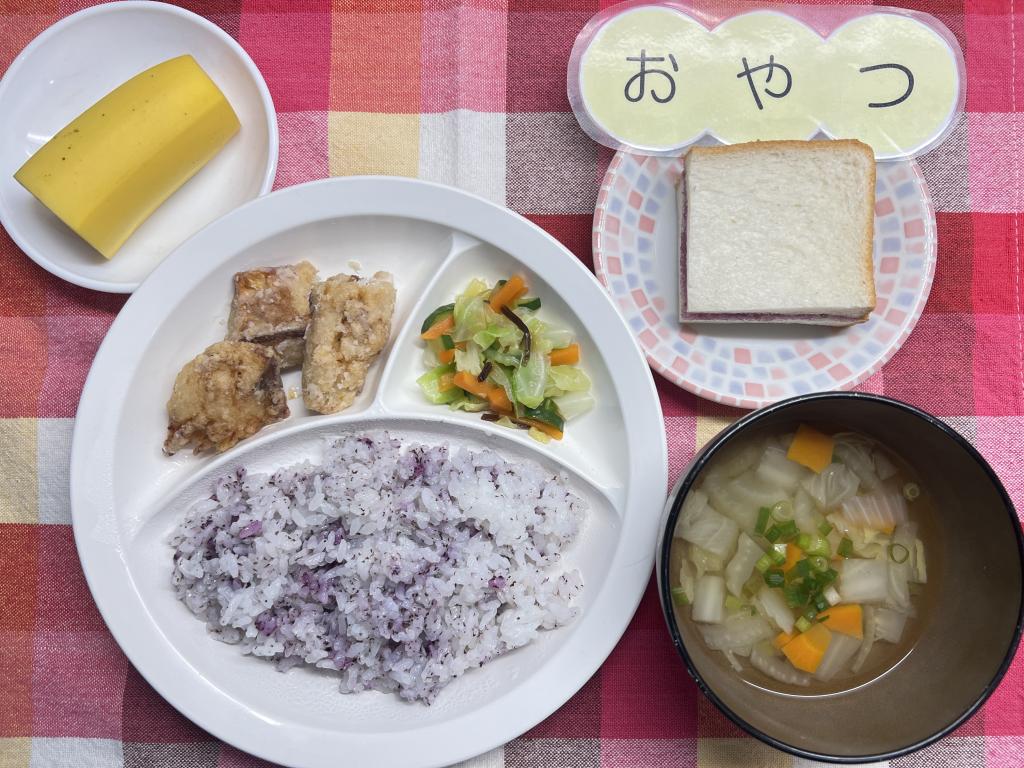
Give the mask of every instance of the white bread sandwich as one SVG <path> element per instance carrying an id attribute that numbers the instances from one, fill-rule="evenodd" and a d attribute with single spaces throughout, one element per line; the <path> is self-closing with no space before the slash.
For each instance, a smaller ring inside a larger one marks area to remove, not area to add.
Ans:
<path id="1" fill-rule="evenodd" d="M 875 188 L 875 161 L 872 149 L 856 140 L 768 141 L 717 147 L 692 147 L 685 159 L 685 182 L 679 187 L 680 243 L 680 321 L 685 322 L 762 322 L 846 325 L 865 321 L 874 308 L 873 239 Z"/>

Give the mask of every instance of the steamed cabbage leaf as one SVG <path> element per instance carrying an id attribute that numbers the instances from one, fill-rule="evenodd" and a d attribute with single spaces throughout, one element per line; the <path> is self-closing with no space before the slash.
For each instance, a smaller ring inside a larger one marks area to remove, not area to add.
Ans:
<path id="1" fill-rule="evenodd" d="M 764 553 L 762 549 L 744 532 L 740 532 L 738 540 L 737 551 L 730 561 L 725 570 L 726 585 L 729 592 L 736 596 L 741 596 L 746 582 L 750 577 L 757 562 Z"/>
<path id="2" fill-rule="evenodd" d="M 545 388 L 549 366 L 547 355 L 534 349 L 527 363 L 516 368 L 512 378 L 512 387 L 519 403 L 529 408 L 537 408 L 545 398 Z"/>
<path id="3" fill-rule="evenodd" d="M 503 315 L 496 315 L 490 312 L 487 316 L 487 323 L 483 329 L 474 333 L 472 340 L 483 349 L 487 349 L 496 344 L 499 349 L 506 354 L 517 351 L 521 343 L 523 334 L 510 320 Z"/>
<path id="4" fill-rule="evenodd" d="M 799 686 L 808 686 L 811 681 L 810 675 L 799 671 L 794 668 L 785 660 L 777 654 L 772 646 L 767 643 L 761 643 L 754 647 L 750 657 L 751 663 L 754 667 L 769 677 L 783 683 Z"/>
<path id="5" fill-rule="evenodd" d="M 835 436 L 833 456 L 848 467 L 858 478 L 863 486 L 869 490 L 875 490 L 881 486 L 881 482 L 876 471 L 874 461 L 871 454 L 872 443 L 866 439 L 858 435 L 847 433 L 842 433 Z"/>
<path id="6" fill-rule="evenodd" d="M 724 559 L 696 545 L 688 547 L 688 559 L 693 563 L 698 578 L 709 572 L 721 571 L 724 566 Z"/>
<path id="7" fill-rule="evenodd" d="M 474 335 L 486 329 L 488 325 L 488 315 L 484 293 L 468 296 L 468 291 L 456 299 L 453 315 L 455 324 L 452 335 L 454 341 L 460 342 L 472 340 Z"/>
<path id="8" fill-rule="evenodd" d="M 475 376 L 480 374 L 483 368 L 484 360 L 480 346 L 471 341 L 466 341 L 463 350 L 457 347 L 454 351 L 456 368 L 460 371 L 467 371 Z"/>
<path id="9" fill-rule="evenodd" d="M 569 392 L 567 394 L 554 398 L 554 402 L 562 416 L 567 421 L 574 419 L 590 410 L 595 406 L 596 402 L 595 398 L 588 392 Z"/>
<path id="10" fill-rule="evenodd" d="M 541 324 L 542 328 L 540 332 L 540 345 L 548 350 L 555 349 L 560 349 L 571 345 L 575 339 L 574 333 L 570 329 L 557 327 L 547 324 Z"/>
<path id="11" fill-rule="evenodd" d="M 842 562 L 838 586 L 838 590 L 844 602 L 855 603 L 869 602 L 880 603 L 888 598 L 889 588 L 889 575 L 886 561 L 882 559 L 847 559 Z"/>
<path id="12" fill-rule="evenodd" d="M 821 510 L 829 510 L 838 506 L 845 500 L 854 496 L 857 492 L 861 481 L 854 472 L 842 464 L 832 463 L 825 468 L 820 474 L 810 476 L 801 481 L 801 486 L 812 498 Z"/>
<path id="13" fill-rule="evenodd" d="M 674 535 L 692 543 L 725 560 L 731 556 L 735 548 L 739 532 L 739 527 L 736 522 L 715 511 L 708 503 L 707 495 L 699 491 L 692 491 L 684 502 Z"/>
<path id="14" fill-rule="evenodd" d="M 728 618 L 723 622 L 710 626 L 701 627 L 701 632 L 708 647 L 714 650 L 722 650 L 744 648 L 748 648 L 772 637 L 774 633 L 771 626 L 763 617 L 738 614 Z"/>
<path id="15" fill-rule="evenodd" d="M 765 449 L 755 472 L 756 478 L 770 485 L 785 491 L 787 495 L 794 492 L 802 479 L 809 475 L 809 470 L 801 465 L 787 458 L 786 451 L 774 445 L 769 444 Z"/>
<path id="16" fill-rule="evenodd" d="M 585 372 L 576 366 L 568 365 L 555 365 L 549 367 L 548 373 L 547 388 L 551 397 L 570 392 L 588 392 L 591 387 L 591 381 Z"/>

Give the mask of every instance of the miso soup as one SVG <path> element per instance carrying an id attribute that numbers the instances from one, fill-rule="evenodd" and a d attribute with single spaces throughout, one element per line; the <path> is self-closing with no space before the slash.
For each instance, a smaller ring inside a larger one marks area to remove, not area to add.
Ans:
<path id="1" fill-rule="evenodd" d="M 872 438 L 858 433 L 821 430 L 802 424 L 796 432 L 753 435 L 712 458 L 683 502 L 674 533 L 671 567 L 676 617 L 693 619 L 705 644 L 749 683 L 784 693 L 814 695 L 852 689 L 885 673 L 907 655 L 915 642 L 934 589 L 929 586 L 928 553 L 934 540 L 929 495 L 907 463 Z"/>

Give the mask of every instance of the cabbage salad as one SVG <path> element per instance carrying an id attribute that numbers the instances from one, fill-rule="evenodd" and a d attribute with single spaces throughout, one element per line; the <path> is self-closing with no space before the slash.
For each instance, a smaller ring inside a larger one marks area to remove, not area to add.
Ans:
<path id="1" fill-rule="evenodd" d="M 481 413 L 483 419 L 511 428 L 528 429 L 531 436 L 541 442 L 562 439 L 566 423 L 594 407 L 590 379 L 580 367 L 580 348 L 571 330 L 544 323 L 538 316 L 542 300 L 529 296 L 525 279 L 517 275 L 492 285 L 475 278 L 452 303 L 438 307 L 423 320 L 420 337 L 426 342 L 425 365 L 428 370 L 416 380 L 429 402 L 455 409 Z"/>
<path id="2" fill-rule="evenodd" d="M 915 615 L 915 601 L 927 579 L 925 548 L 909 515 L 922 491 L 886 450 L 870 437 L 848 432 L 830 436 L 803 424 L 795 433 L 747 442 L 714 457 L 684 501 L 674 533 L 685 551 L 672 596 L 677 606 L 687 606 L 709 649 L 722 652 L 735 670 L 742 673 L 745 663 L 776 681 L 797 687 L 860 673 L 880 643 L 897 644 L 903 641 L 907 620 Z"/>

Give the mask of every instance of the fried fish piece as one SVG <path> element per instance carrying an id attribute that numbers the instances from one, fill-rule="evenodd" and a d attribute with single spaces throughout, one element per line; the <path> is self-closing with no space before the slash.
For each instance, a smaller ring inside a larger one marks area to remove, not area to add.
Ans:
<path id="1" fill-rule="evenodd" d="M 262 344 L 273 348 L 277 352 L 282 369 L 302 364 L 305 332 L 310 318 L 310 293 L 317 276 L 317 269 L 305 260 L 297 264 L 257 269 L 236 273 L 234 277 L 234 293 L 228 321 L 228 339 Z"/>
<path id="2" fill-rule="evenodd" d="M 289 412 L 275 353 L 271 348 L 258 344 L 227 340 L 213 344 L 183 367 L 176 378 L 168 404 L 169 424 L 163 451 L 169 455 L 190 446 L 195 454 L 210 451 L 223 452 L 268 425 L 287 417 Z"/>
<path id="3" fill-rule="evenodd" d="M 388 341 L 395 300 L 395 290 L 391 275 L 385 272 L 379 272 L 367 280 L 342 273 L 314 286 L 311 299 L 312 317 L 306 333 L 305 352 L 302 374 L 303 396 L 306 407 L 320 413 L 334 413 L 349 407 L 362 390 L 369 367 Z"/>

